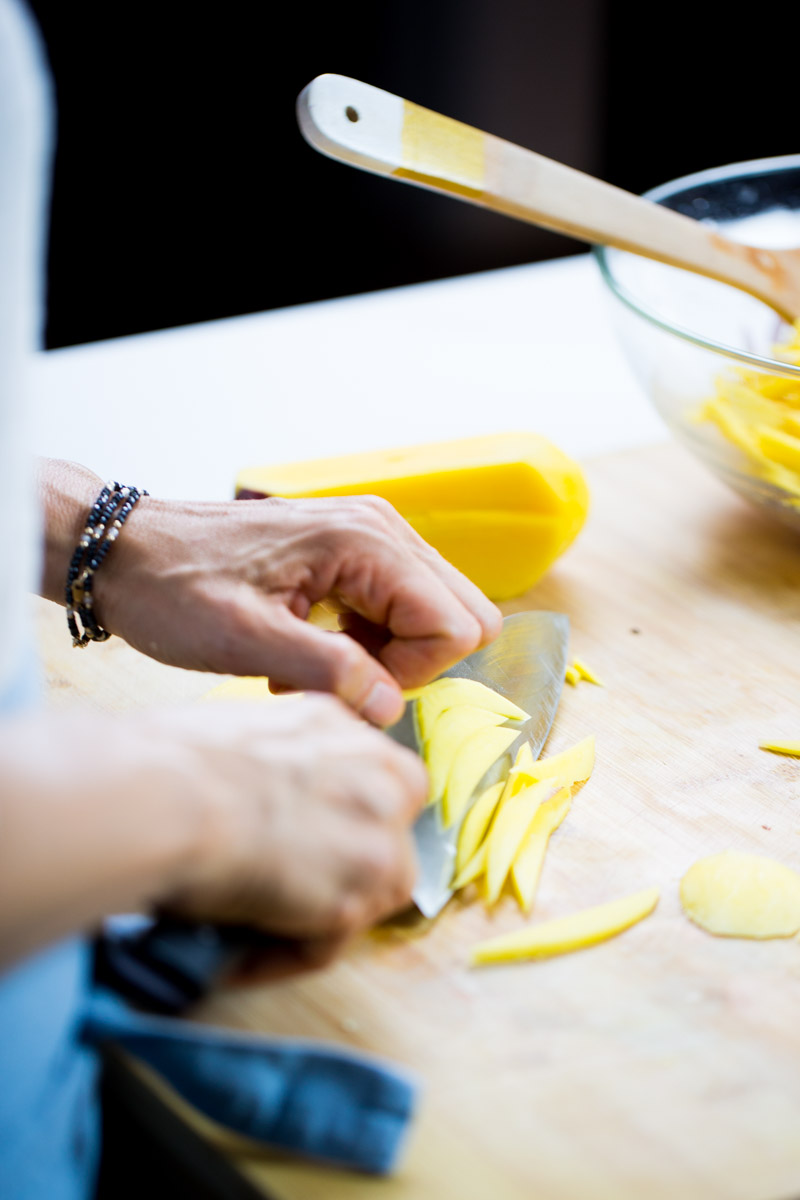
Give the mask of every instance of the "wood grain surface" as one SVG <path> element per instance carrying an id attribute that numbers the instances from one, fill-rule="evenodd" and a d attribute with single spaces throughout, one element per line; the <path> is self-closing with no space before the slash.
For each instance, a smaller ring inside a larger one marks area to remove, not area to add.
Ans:
<path id="1" fill-rule="evenodd" d="M 654 884 L 663 890 L 656 914 L 610 943 L 549 961 L 470 969 L 466 954 L 474 941 L 525 923 L 510 898 L 489 915 L 471 898 L 453 900 L 434 923 L 407 917 L 361 938 L 332 969 L 275 987 L 220 993 L 202 1005 L 196 1019 L 254 1030 L 319 1037 L 377 1052 L 417 1071 L 425 1091 L 400 1171 L 385 1181 L 279 1160 L 228 1145 L 246 1176 L 283 1200 L 381 1199 L 624 1200 L 780 1200 L 800 1194 L 800 946 L 794 938 L 761 943 L 713 938 L 689 923 L 679 909 L 678 882 L 690 863 L 726 847 L 768 854 L 800 870 L 800 762 L 761 752 L 760 740 L 800 737 L 800 535 L 746 506 L 672 444 L 600 459 L 587 465 L 594 510 L 578 543 L 533 591 L 504 609 L 549 608 L 568 613 L 572 652 L 587 660 L 607 685 L 566 687 L 546 751 L 555 752 L 591 732 L 597 735 L 597 769 L 551 842 L 533 920 L 547 919 Z M 216 680 L 159 667 L 114 640 L 78 654 L 69 648 L 62 612 L 42 602 L 39 624 L 53 703 L 117 709 L 197 697 Z"/>

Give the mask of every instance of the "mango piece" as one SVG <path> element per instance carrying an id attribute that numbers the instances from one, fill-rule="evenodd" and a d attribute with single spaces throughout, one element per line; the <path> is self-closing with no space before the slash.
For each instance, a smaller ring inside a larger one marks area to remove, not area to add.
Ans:
<path id="1" fill-rule="evenodd" d="M 246 701 L 271 701 L 298 698 L 302 693 L 289 693 L 285 695 L 273 695 L 269 690 L 268 679 L 264 677 L 243 677 L 227 680 L 213 688 L 202 697 L 202 701 L 225 701 L 229 700 Z"/>
<path id="2" fill-rule="evenodd" d="M 570 790 L 564 786 L 551 798 L 541 804 L 517 852 L 511 867 L 511 880 L 520 907 L 526 912 L 531 911 L 550 837 L 562 822 L 570 810 L 571 804 Z"/>
<path id="3" fill-rule="evenodd" d="M 580 467 L 546 439 L 527 432 L 477 437 L 243 470 L 236 479 L 236 496 L 245 499 L 272 495 L 292 498 L 373 494 L 384 497 L 433 545 L 491 597 L 501 600 L 526 591 L 567 547 L 582 528 L 588 509 L 588 490 Z"/>
<path id="4" fill-rule="evenodd" d="M 434 803 L 440 799 L 455 759 L 471 736 L 480 729 L 501 725 L 505 719 L 502 714 L 464 704 L 440 713 L 431 730 L 429 737 L 423 748 L 423 756 L 429 772 L 429 803 Z"/>
<path id="5" fill-rule="evenodd" d="M 755 430 L 758 448 L 764 456 L 800 474 L 800 438 L 781 431 L 760 424 Z"/>
<path id="6" fill-rule="evenodd" d="M 460 890 L 484 874 L 487 862 L 487 843 L 485 840 L 476 851 L 468 862 L 459 872 L 451 884 L 451 888 L 455 891 Z"/>
<path id="7" fill-rule="evenodd" d="M 532 588 L 573 540 L 572 525 L 567 526 L 559 515 L 518 512 L 506 510 L 467 510 L 462 512 L 442 511 L 403 514 L 419 535 L 493 600 L 500 602 L 523 594 Z"/>
<path id="8" fill-rule="evenodd" d="M 582 659 L 574 658 L 572 665 L 573 669 L 578 673 L 579 678 L 598 686 L 604 686 L 601 681 Z"/>
<path id="9" fill-rule="evenodd" d="M 518 735 L 517 730 L 500 727 L 480 729 L 468 739 L 453 762 L 448 776 L 442 799 L 442 820 L 447 829 L 460 820 L 474 791 L 490 768 L 508 748 Z"/>
<path id="10" fill-rule="evenodd" d="M 691 920 L 710 933 L 723 936 L 763 939 L 794 936 L 800 929 L 800 875 L 784 865 L 766 857 L 732 851 L 727 851 L 700 860 L 692 865 L 681 880 L 680 895 L 682 906 Z"/>
<path id="11" fill-rule="evenodd" d="M 423 688 L 416 702 L 415 715 L 419 739 L 423 747 L 428 740 L 435 722 L 444 711 L 460 705 L 469 705 L 500 714 L 505 719 L 527 720 L 529 715 L 504 696 L 476 680 L 449 677 L 445 677 L 434 681 Z"/>
<path id="12" fill-rule="evenodd" d="M 552 956 L 587 947 L 617 935 L 649 915 L 658 904 L 659 892 L 658 888 L 648 888 L 623 898 L 570 915 L 482 942 L 473 948 L 470 955 L 472 965 Z"/>
<path id="13" fill-rule="evenodd" d="M 558 754 L 536 761 L 527 772 L 532 781 L 552 779 L 558 782 L 559 786 L 566 786 L 574 789 L 589 778 L 593 770 L 595 758 L 595 735 L 590 735 L 580 742 Z"/>
<path id="14" fill-rule="evenodd" d="M 487 838 L 487 856 L 486 871 L 487 881 L 486 898 L 487 904 L 492 905 L 498 900 L 516 854 L 529 829 L 540 804 L 553 794 L 554 788 L 549 780 L 523 788 L 517 793 L 502 801 Z"/>
<path id="15" fill-rule="evenodd" d="M 461 828 L 458 841 L 455 866 L 456 873 L 460 872 L 472 858 L 482 841 L 497 808 L 500 798 L 505 786 L 504 781 L 499 781 L 484 790 L 469 810 Z"/>
<path id="16" fill-rule="evenodd" d="M 783 742 L 778 742 L 764 743 L 760 744 L 760 748 L 778 754 L 796 757 L 800 757 L 800 742 L 794 742 L 787 741 Z"/>
<path id="17" fill-rule="evenodd" d="M 580 679 L 580 675 L 576 668 L 572 665 L 568 664 L 565 669 L 565 681 L 572 686 L 577 686 Z"/>

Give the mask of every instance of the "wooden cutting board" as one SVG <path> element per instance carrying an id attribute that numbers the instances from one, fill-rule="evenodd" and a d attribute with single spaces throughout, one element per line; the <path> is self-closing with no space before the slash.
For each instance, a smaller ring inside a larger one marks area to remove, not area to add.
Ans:
<path id="1" fill-rule="evenodd" d="M 610 943 L 550 961 L 470 970 L 466 955 L 473 942 L 524 923 L 511 899 L 488 916 L 477 902 L 454 900 L 434 923 L 409 918 L 363 937 L 333 969 L 267 989 L 221 993 L 204 1004 L 197 1018 L 249 1029 L 326 1038 L 388 1056 L 419 1072 L 425 1091 L 402 1167 L 392 1179 L 377 1180 L 235 1151 L 239 1168 L 250 1180 L 288 1200 L 380 1199 L 625 1200 L 777 1200 L 800 1194 L 800 944 L 792 939 L 760 943 L 712 938 L 685 920 L 678 902 L 679 877 L 695 859 L 728 847 L 768 854 L 800 870 L 800 762 L 759 751 L 762 739 L 800 738 L 800 536 L 748 507 L 672 444 L 600 459 L 587 466 L 594 511 L 578 543 L 535 590 L 504 609 L 548 608 L 566 612 L 572 623 L 571 651 L 586 659 L 607 685 L 566 687 L 546 751 L 555 752 L 591 732 L 597 736 L 597 768 L 551 843 L 533 921 L 554 917 L 654 884 L 663 890 L 655 915 Z M 113 709 L 198 696 L 216 681 L 149 663 L 117 640 L 76 655 L 69 647 L 60 610 L 41 604 L 41 636 L 54 704 L 88 703 Z"/>

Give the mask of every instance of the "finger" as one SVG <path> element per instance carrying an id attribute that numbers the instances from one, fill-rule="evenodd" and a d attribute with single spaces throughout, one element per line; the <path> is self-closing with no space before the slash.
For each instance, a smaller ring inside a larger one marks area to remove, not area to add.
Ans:
<path id="1" fill-rule="evenodd" d="M 300 973 L 320 969 L 330 964 L 344 948 L 349 939 L 339 936 L 327 936 L 318 938 L 300 939 L 275 937 L 267 947 L 247 951 L 225 979 L 226 984 L 233 987 L 273 983 Z"/>
<path id="2" fill-rule="evenodd" d="M 347 635 L 322 630 L 295 617 L 279 603 L 273 602 L 266 610 L 265 628 L 260 641 L 264 661 L 253 665 L 254 672 L 266 674 L 286 688 L 334 693 L 374 725 L 383 726 L 395 723 L 403 713 L 405 704 L 400 687 L 389 671 Z"/>

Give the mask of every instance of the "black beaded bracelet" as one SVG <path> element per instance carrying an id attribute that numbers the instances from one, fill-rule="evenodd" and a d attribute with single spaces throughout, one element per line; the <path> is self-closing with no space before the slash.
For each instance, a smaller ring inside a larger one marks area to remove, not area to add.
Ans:
<path id="1" fill-rule="evenodd" d="M 105 485 L 90 511 L 87 522 L 69 565 L 65 592 L 67 621 L 74 647 L 84 647 L 91 641 L 106 641 L 111 634 L 100 627 L 93 613 L 93 578 L 119 534 L 125 521 L 141 497 L 148 495 L 147 491 L 123 485 L 115 481 Z"/>

